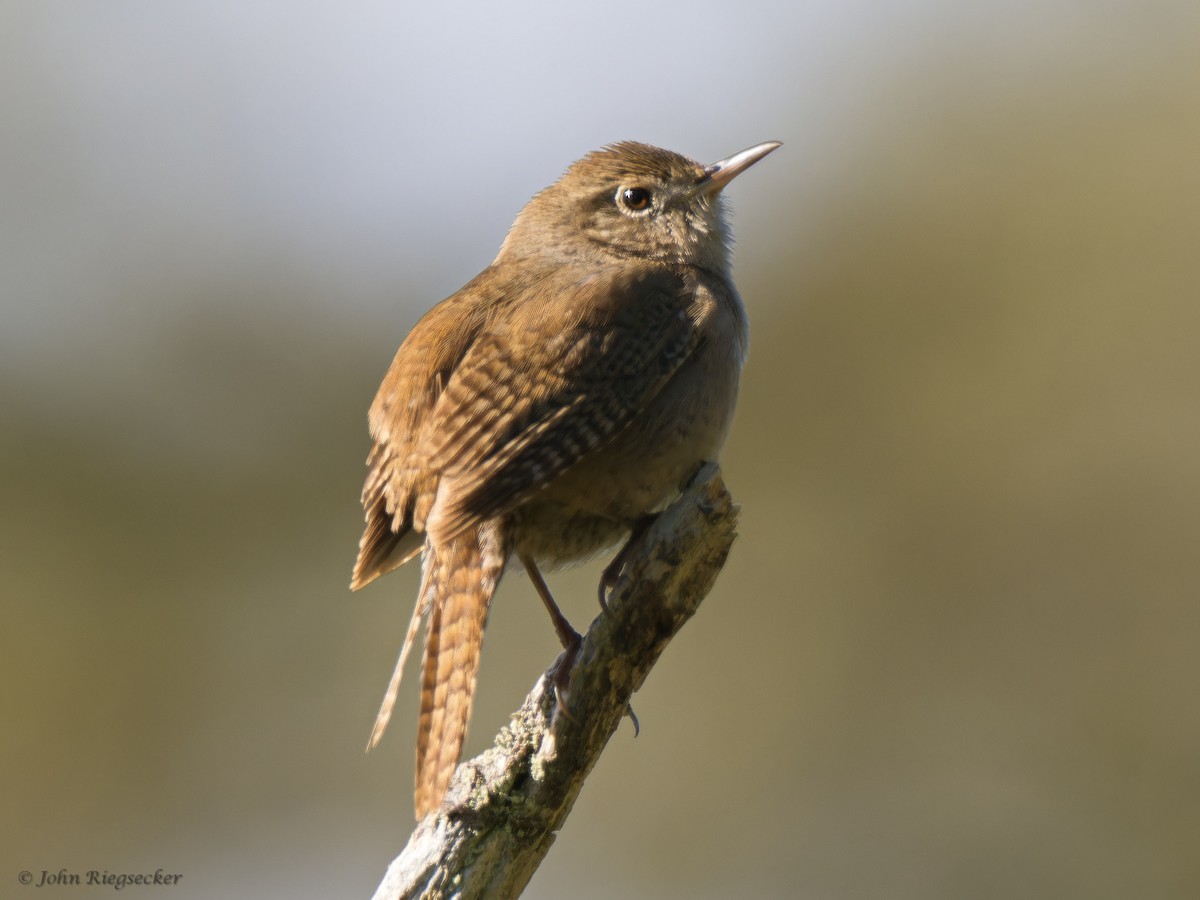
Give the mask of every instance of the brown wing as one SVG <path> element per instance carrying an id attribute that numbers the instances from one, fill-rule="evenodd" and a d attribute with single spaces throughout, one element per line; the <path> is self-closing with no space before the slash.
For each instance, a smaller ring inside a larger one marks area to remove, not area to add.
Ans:
<path id="1" fill-rule="evenodd" d="M 470 346 L 435 404 L 418 457 L 441 474 L 437 490 L 419 497 L 413 521 L 442 542 L 475 522 L 505 513 L 536 492 L 583 457 L 611 440 L 651 399 L 695 349 L 699 333 L 689 312 L 691 296 L 680 276 L 658 269 L 625 268 L 594 277 L 582 284 L 565 282 L 562 272 L 538 285 L 525 299 L 487 327 Z"/>
<path id="2" fill-rule="evenodd" d="M 369 412 L 370 432 L 375 441 L 367 460 L 369 470 L 362 493 L 366 524 L 350 586 L 356 590 L 419 553 L 424 537 L 412 530 L 412 512 L 417 495 L 430 488 L 423 483 L 431 476 L 414 463 L 414 451 L 420 442 L 421 432 L 452 373 L 484 325 L 491 305 L 484 273 L 426 314 L 403 342 L 380 387 Z"/>

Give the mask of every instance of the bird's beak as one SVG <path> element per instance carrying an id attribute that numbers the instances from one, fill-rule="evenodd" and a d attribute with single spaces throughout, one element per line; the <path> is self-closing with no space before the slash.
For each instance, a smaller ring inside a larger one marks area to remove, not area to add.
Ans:
<path id="1" fill-rule="evenodd" d="M 779 141 L 768 141 L 741 151 L 706 167 L 703 175 L 697 183 L 698 193 L 717 193 L 739 174 L 782 145 Z"/>

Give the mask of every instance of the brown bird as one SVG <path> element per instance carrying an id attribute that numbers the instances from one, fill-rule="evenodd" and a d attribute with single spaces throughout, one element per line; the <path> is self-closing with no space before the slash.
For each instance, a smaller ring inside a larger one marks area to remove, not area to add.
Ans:
<path id="1" fill-rule="evenodd" d="M 598 554 L 637 532 L 671 500 L 703 461 L 714 460 L 729 430 L 747 346 L 747 320 L 731 276 L 731 238 L 719 193 L 734 177 L 781 145 L 762 143 L 708 166 L 645 144 L 624 141 L 587 155 L 523 207 L 493 262 L 467 285 L 426 314 L 403 342 L 371 406 L 369 472 L 362 495 L 367 521 L 350 587 L 357 589 L 422 553 L 422 579 L 416 606 L 368 747 L 376 745 L 389 721 L 406 659 L 422 620 L 426 620 L 414 797 L 418 818 L 439 806 L 460 757 L 475 687 L 482 638 L 491 599 L 512 556 L 516 555 L 548 609 L 570 661 L 580 639 L 556 607 L 539 572 Z M 600 598 L 620 575 L 621 552 L 601 577 Z"/>

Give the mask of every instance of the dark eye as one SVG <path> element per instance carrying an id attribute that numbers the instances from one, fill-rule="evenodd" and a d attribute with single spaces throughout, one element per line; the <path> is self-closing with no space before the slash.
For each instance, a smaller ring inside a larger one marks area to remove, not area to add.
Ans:
<path id="1" fill-rule="evenodd" d="M 646 189 L 634 187 L 635 188 L 624 188 L 618 193 L 619 201 L 628 209 L 634 211 L 640 211 L 648 208 L 651 201 L 651 193 Z"/>

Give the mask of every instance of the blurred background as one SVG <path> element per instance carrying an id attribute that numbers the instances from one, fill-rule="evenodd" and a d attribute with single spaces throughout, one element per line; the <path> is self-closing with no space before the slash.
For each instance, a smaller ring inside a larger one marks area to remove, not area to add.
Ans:
<path id="1" fill-rule="evenodd" d="M 1200 895 L 1200 107 L 1200 5 L 1189 2 L 745 2 L 433 4 L 14 0 L 0 9 L 0 706 L 0 885 L 17 898 L 19 871 L 182 872 L 171 898 L 368 897 L 410 831 L 415 682 L 407 681 L 392 731 L 378 752 L 362 752 L 415 596 L 417 571 L 406 568 L 354 596 L 346 589 L 360 531 L 367 407 L 396 347 L 419 315 L 484 267 L 522 204 L 581 154 L 616 139 L 646 140 L 709 161 L 769 138 L 786 144 L 730 188 L 738 237 L 736 276 L 752 318 L 752 352 L 723 469 L 742 510 L 741 536 L 714 591 L 634 700 L 643 733 L 617 732 L 527 897 L 1192 898 Z M 527 580 L 512 577 L 494 603 L 469 751 L 483 749 L 558 649 Z M 551 578 L 558 600 L 580 627 L 595 615 L 596 564 Z M 39 898 L 83 896 L 70 887 L 40 889 Z"/>

